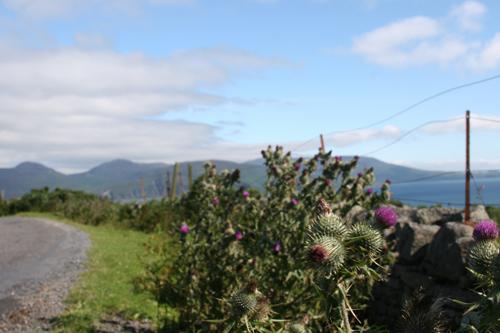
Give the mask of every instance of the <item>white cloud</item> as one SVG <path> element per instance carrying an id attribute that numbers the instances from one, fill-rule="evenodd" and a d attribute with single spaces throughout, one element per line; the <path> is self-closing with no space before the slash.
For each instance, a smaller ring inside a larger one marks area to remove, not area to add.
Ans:
<path id="1" fill-rule="evenodd" d="M 388 125 L 381 128 L 374 128 L 359 130 L 335 133 L 324 135 L 325 142 L 327 142 L 329 147 L 339 148 L 343 148 L 354 145 L 377 140 L 388 140 L 398 138 L 401 134 L 401 129 L 393 125 Z M 318 140 L 312 140 L 305 143 L 296 142 L 287 144 L 286 148 L 295 151 L 305 151 L 316 150 L 318 147 Z"/>
<path id="2" fill-rule="evenodd" d="M 419 16 L 402 19 L 388 24 L 363 34 L 355 38 L 351 48 L 352 52 L 361 56 L 370 62 L 387 67 L 404 67 L 436 64 L 445 67 L 451 66 L 464 67 L 476 71 L 490 70 L 500 66 L 500 33 L 487 43 L 476 37 L 463 34 L 463 31 L 456 31 L 456 22 L 465 31 L 477 32 L 481 27 L 481 19 L 487 11 L 486 7 L 478 1 L 467 1 L 453 8 L 448 15 L 440 18 L 435 18 Z"/>
<path id="3" fill-rule="evenodd" d="M 485 6 L 481 3 L 477 1 L 467 1 L 456 7 L 451 11 L 450 16 L 456 19 L 460 25 L 462 29 L 467 30 L 473 31 L 477 31 L 481 29 L 481 25 L 480 18 L 485 14 L 487 10 Z"/>
<path id="4" fill-rule="evenodd" d="M 285 64 L 281 60 L 259 56 L 244 51 L 225 48 L 214 48 L 179 51 L 164 59 L 156 59 L 140 54 L 123 54 L 107 49 L 56 48 L 49 50 L 28 50 L 4 45 L 0 57 L 0 154 L 4 163 L 10 165 L 26 160 L 40 161 L 59 168 L 81 169 L 112 158 L 129 158 L 139 161 L 167 161 L 218 158 L 241 160 L 258 156 L 261 147 L 256 145 L 241 145 L 221 140 L 217 134 L 218 128 L 205 124 L 177 121 L 158 121 L 151 118 L 170 111 L 222 105 L 229 103 L 240 103 L 238 99 L 204 93 L 205 89 L 227 84 L 236 78 Z"/>
<path id="5" fill-rule="evenodd" d="M 497 33 L 491 40 L 484 44 L 484 45 L 480 52 L 473 54 L 468 58 L 467 65 L 474 70 L 481 71 L 494 69 L 500 66 L 500 33 Z"/>

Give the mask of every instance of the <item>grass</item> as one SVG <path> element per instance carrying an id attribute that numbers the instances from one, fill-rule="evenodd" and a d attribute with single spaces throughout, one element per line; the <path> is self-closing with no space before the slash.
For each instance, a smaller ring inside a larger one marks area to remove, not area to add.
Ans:
<path id="1" fill-rule="evenodd" d="M 140 319 L 147 318 L 155 320 L 157 311 L 157 306 L 153 297 L 147 293 L 135 291 L 134 280 L 144 270 L 140 258 L 146 256 L 146 251 L 143 245 L 150 237 L 145 233 L 108 226 L 91 226 L 79 224 L 50 214 L 40 213 L 27 213 L 22 216 L 47 218 L 69 224 L 87 233 L 92 241 L 92 245 L 89 251 L 86 269 L 71 291 L 66 301 L 68 305 L 67 311 L 57 320 L 55 332 L 92 332 L 95 324 L 106 315 L 119 314 L 126 319 Z"/>

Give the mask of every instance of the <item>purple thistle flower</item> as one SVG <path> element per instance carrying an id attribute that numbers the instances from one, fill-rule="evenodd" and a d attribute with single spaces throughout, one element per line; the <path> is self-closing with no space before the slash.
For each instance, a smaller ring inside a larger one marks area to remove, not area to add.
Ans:
<path id="1" fill-rule="evenodd" d="M 216 196 L 212 199 L 212 203 L 214 206 L 218 206 L 220 202 L 220 199 Z"/>
<path id="2" fill-rule="evenodd" d="M 295 198 L 293 198 L 291 199 L 291 203 L 293 206 L 297 206 L 299 204 L 299 200 Z"/>
<path id="3" fill-rule="evenodd" d="M 340 156 L 335 156 L 335 161 L 338 162 L 342 161 L 342 157 Z"/>
<path id="4" fill-rule="evenodd" d="M 357 155 L 355 155 L 354 158 L 355 161 L 358 161 L 359 160 L 359 156 Z"/>
<path id="5" fill-rule="evenodd" d="M 357 175 L 360 179 L 363 175 L 360 171 Z"/>
<path id="6" fill-rule="evenodd" d="M 242 195 L 244 199 L 248 199 L 250 197 L 250 193 L 247 191 L 243 191 Z"/>
<path id="7" fill-rule="evenodd" d="M 301 167 L 301 163 L 297 162 L 293 164 L 295 171 L 299 171 Z"/>
<path id="8" fill-rule="evenodd" d="M 330 256 L 327 249 L 321 245 L 318 244 L 311 247 L 309 251 L 309 256 L 310 260 L 316 263 L 322 263 L 326 262 L 329 258 Z"/>
<path id="9" fill-rule="evenodd" d="M 373 194 L 373 188 L 367 188 L 366 190 L 366 194 L 369 195 Z"/>
<path id="10" fill-rule="evenodd" d="M 385 182 L 390 185 L 392 183 L 391 180 L 387 179 L 386 178 Z"/>
<path id="11" fill-rule="evenodd" d="M 241 240 L 242 240 L 244 236 L 242 232 L 238 230 L 239 231 L 236 231 L 234 235 L 236 240 L 240 241 Z"/>
<path id="12" fill-rule="evenodd" d="M 490 220 L 480 220 L 475 226 L 473 231 L 473 235 L 474 239 L 478 241 L 481 240 L 492 240 L 496 239 L 499 235 L 499 233 L 497 225 L 494 221 Z"/>
<path id="13" fill-rule="evenodd" d="M 279 253 L 281 250 L 281 245 L 280 241 L 276 241 L 273 246 L 273 250 L 275 253 Z"/>
<path id="14" fill-rule="evenodd" d="M 190 230 L 189 226 L 185 223 L 182 223 L 181 227 L 179 229 L 180 233 L 184 235 L 188 234 Z"/>
<path id="15" fill-rule="evenodd" d="M 375 214 L 375 218 L 376 222 L 385 226 L 386 227 L 391 227 L 397 224 L 398 217 L 395 211 L 392 207 L 386 206 L 385 206 L 377 209 L 376 208 Z"/>

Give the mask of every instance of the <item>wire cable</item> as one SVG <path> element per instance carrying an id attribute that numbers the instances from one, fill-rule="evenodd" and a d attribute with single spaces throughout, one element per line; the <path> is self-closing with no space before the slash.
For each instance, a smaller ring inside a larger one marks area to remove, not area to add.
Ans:
<path id="1" fill-rule="evenodd" d="M 484 206 L 486 206 L 484 202 L 482 194 L 480 189 L 476 181 L 474 174 L 471 171 L 470 173 L 471 177 L 472 177 L 475 188 L 476 189 L 477 197 L 481 202 Z"/>
<path id="2" fill-rule="evenodd" d="M 425 103 L 436 98 L 451 92 L 490 81 L 500 79 L 500 74 L 492 76 L 479 80 L 467 83 L 450 88 L 444 90 L 427 97 L 399 111 L 394 114 L 383 119 L 364 126 L 348 130 L 333 131 L 325 134 L 325 135 L 329 135 L 335 133 L 343 133 L 366 129 L 379 125 L 397 117 Z"/>
<path id="3" fill-rule="evenodd" d="M 361 156 L 368 156 L 372 155 L 393 145 L 397 143 L 409 135 L 415 132 L 420 129 L 433 124 L 445 123 L 453 121 L 456 121 L 456 117 L 455 119 L 429 121 L 422 124 L 406 132 L 401 135 L 395 140 L 376 149 L 368 152 L 364 154 L 361 154 Z"/>
<path id="4" fill-rule="evenodd" d="M 448 171 L 450 172 L 445 172 L 433 175 L 417 178 L 406 180 L 394 182 L 391 183 L 395 185 L 398 184 L 412 183 L 415 182 L 423 181 L 434 178 L 452 174 L 457 174 L 460 172 L 454 171 Z"/>
<path id="5" fill-rule="evenodd" d="M 500 123 L 500 120 L 491 119 L 487 118 L 479 117 L 474 117 L 473 115 L 472 119 L 475 119 L 485 121 L 497 123 Z"/>
<path id="6" fill-rule="evenodd" d="M 420 100 L 387 117 L 375 122 L 359 127 L 351 129 L 343 130 L 338 130 L 329 132 L 324 134 L 325 136 L 333 134 L 348 133 L 371 128 L 379 125 L 384 123 L 412 110 L 425 103 L 446 94 L 465 88 L 495 80 L 500 79 L 500 74 L 499 74 L 482 79 L 470 82 L 449 88 L 436 93 Z M 292 148 L 292 150 L 296 150 L 304 146 L 317 139 L 318 138 L 314 137 Z M 500 122 L 500 121 L 490 120 L 496 122 Z"/>

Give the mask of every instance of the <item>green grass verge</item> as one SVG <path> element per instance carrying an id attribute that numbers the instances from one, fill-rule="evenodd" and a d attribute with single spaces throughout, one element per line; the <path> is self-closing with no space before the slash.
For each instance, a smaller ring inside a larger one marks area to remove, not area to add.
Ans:
<path id="1" fill-rule="evenodd" d="M 150 237 L 145 233 L 108 226 L 91 226 L 79 224 L 50 214 L 40 213 L 26 213 L 21 216 L 46 218 L 69 224 L 87 233 L 92 241 L 91 247 L 88 253 L 88 260 L 86 264 L 86 270 L 72 289 L 66 301 L 69 309 L 57 320 L 55 332 L 92 332 L 94 324 L 101 318 L 109 314 L 118 314 L 129 319 L 138 319 L 147 318 L 155 320 L 157 308 L 154 298 L 147 293 L 139 292 L 134 289 L 134 278 L 140 275 L 143 269 L 140 258 L 146 256 L 146 251 L 143 245 Z"/>

